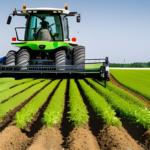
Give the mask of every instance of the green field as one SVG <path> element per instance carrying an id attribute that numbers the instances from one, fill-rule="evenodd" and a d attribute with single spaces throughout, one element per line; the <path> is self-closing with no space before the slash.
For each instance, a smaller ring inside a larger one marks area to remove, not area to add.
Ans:
<path id="1" fill-rule="evenodd" d="M 111 69 L 113 70 L 110 69 L 110 72 L 115 79 L 121 84 L 127 88 L 142 96 L 148 100 L 150 101 L 150 70 L 121 70 L 113 69 L 115 70 Z"/>

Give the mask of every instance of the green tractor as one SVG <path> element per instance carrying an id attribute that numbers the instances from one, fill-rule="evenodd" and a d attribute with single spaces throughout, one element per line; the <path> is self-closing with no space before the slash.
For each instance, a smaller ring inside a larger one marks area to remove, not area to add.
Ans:
<path id="1" fill-rule="evenodd" d="M 16 37 L 12 38 L 12 45 L 19 47 L 19 51 L 10 50 L 5 57 L 0 59 L 0 73 L 3 77 L 4 74 L 18 74 L 22 73 L 31 74 L 50 74 L 55 73 L 78 74 L 82 74 L 87 75 L 85 74 L 99 75 L 101 79 L 109 80 L 109 69 L 108 56 L 104 59 L 85 59 L 85 46 L 79 46 L 76 42 L 76 38 L 74 37 L 70 40 L 69 35 L 68 17 L 77 15 L 77 22 L 80 23 L 80 14 L 77 14 L 77 12 L 70 12 L 66 4 L 65 9 L 47 8 L 26 8 L 26 5 L 23 5 L 23 10 L 21 11 L 15 9 L 12 14 L 8 17 L 7 24 L 11 23 L 12 16 L 21 16 L 25 17 L 26 21 L 26 27 L 15 27 L 16 33 Z M 20 39 L 16 31 L 24 29 L 25 30 L 24 35 L 24 39 L 22 40 Z"/>

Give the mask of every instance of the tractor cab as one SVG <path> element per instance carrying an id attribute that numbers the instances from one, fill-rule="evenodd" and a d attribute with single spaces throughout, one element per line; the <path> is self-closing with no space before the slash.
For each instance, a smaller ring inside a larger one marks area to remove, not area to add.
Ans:
<path id="1" fill-rule="evenodd" d="M 12 14 L 8 17 L 7 24 L 10 24 L 11 20 L 11 15 L 16 16 L 25 16 L 25 17 L 27 20 L 25 31 L 24 41 L 69 41 L 69 35 L 68 18 L 66 17 L 70 16 L 74 16 L 78 13 L 76 12 L 72 12 L 68 11 L 68 8 L 66 3 L 65 8 L 66 9 L 47 8 L 26 8 L 26 5 L 23 5 L 23 11 L 19 11 L 15 9 Z M 80 22 L 80 14 L 78 14 L 77 18 L 77 22 Z M 17 37 L 17 41 L 19 41 L 19 38 L 17 33 L 16 31 Z M 16 30 L 17 32 L 17 27 Z"/>

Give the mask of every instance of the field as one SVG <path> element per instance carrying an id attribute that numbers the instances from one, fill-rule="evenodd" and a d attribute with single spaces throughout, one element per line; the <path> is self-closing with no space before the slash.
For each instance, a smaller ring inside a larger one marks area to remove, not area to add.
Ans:
<path id="1" fill-rule="evenodd" d="M 150 73 L 147 71 L 133 71 L 132 73 L 120 71 L 117 76 L 116 70 L 110 70 L 115 79 L 111 75 L 111 82 L 107 82 L 107 87 L 105 88 L 102 82 L 97 79 L 88 78 L 82 79 L 28 79 L 16 80 L 12 78 L 0 78 L 0 150 L 25 150 L 23 149 L 32 150 L 110 150 L 118 150 L 123 149 L 127 150 L 129 148 L 133 150 L 146 150 L 150 149 L 150 116 L 149 101 L 147 91 L 141 90 L 139 94 L 137 88 L 130 85 L 136 84 L 134 79 L 138 79 L 145 89 L 149 81 L 147 77 Z M 126 73 L 130 76 L 134 74 L 137 77 L 131 78 L 129 82 L 124 73 Z M 132 81 L 132 84 L 124 84 Z M 138 94 L 143 95 L 138 98 Z M 119 77 L 124 74 L 124 77 Z M 116 78 L 119 82 L 119 83 L 115 80 Z"/>

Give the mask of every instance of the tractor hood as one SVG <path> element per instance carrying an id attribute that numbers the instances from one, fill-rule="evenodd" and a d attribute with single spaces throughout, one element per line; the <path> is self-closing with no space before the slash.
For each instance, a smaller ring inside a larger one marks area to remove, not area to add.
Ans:
<path id="1" fill-rule="evenodd" d="M 17 42 L 13 42 L 10 44 L 15 45 L 18 47 L 28 47 L 33 50 L 41 50 L 45 51 L 45 50 L 49 51 L 50 50 L 54 50 L 58 48 L 59 48 L 63 47 L 62 48 L 66 47 L 72 49 L 72 46 L 71 46 L 67 43 L 59 41 L 55 42 L 57 41 L 52 42 L 42 41 L 15 41 Z M 41 46 L 43 47 L 44 45 L 44 49 L 41 48 Z"/>

